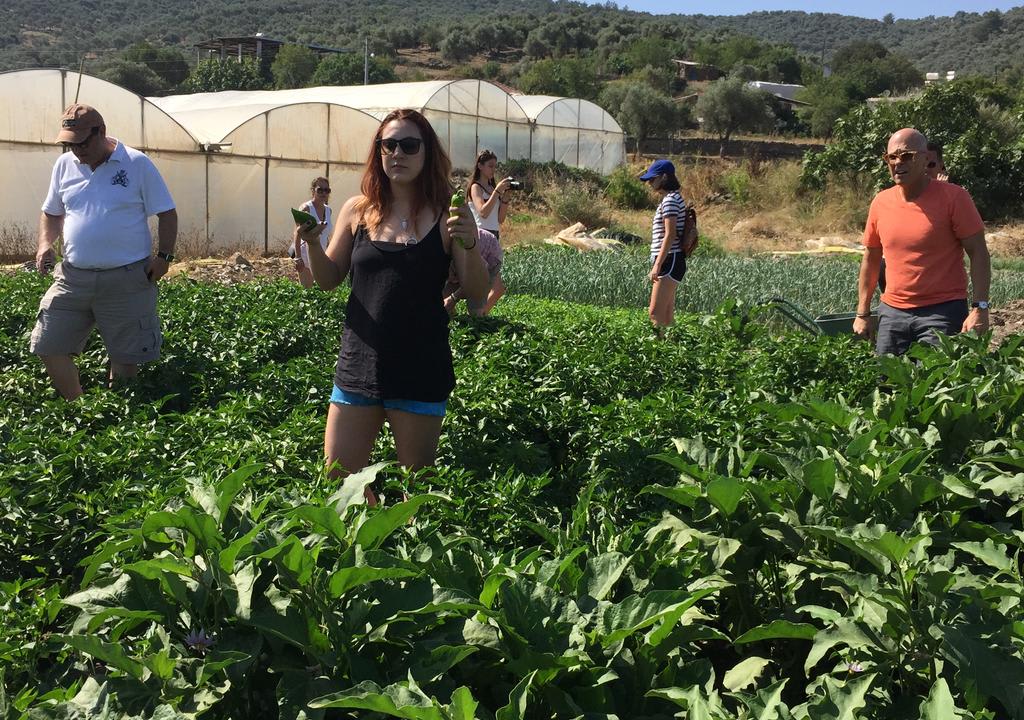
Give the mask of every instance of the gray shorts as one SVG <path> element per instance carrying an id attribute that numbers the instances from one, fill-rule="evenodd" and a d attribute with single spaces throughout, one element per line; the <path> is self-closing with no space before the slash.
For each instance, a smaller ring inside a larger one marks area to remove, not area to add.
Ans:
<path id="1" fill-rule="evenodd" d="M 54 270 L 54 281 L 40 302 L 37 321 L 31 336 L 30 351 L 37 355 L 74 355 L 82 352 L 94 326 L 98 329 L 111 361 L 120 364 L 137 364 L 157 360 L 160 355 L 162 336 L 157 312 L 157 286 L 149 280 L 145 270 L 147 259 L 117 268 L 98 270 L 76 268 L 65 262 L 58 264 Z"/>
<path id="2" fill-rule="evenodd" d="M 968 314 L 967 300 L 963 299 L 950 301 L 923 307 L 907 309 L 894 308 L 884 303 L 880 303 L 878 311 L 879 316 L 876 343 L 876 351 L 878 355 L 886 354 L 901 355 L 906 353 L 912 343 L 921 342 L 933 345 L 938 345 L 938 332 L 951 336 L 960 333 Z"/>

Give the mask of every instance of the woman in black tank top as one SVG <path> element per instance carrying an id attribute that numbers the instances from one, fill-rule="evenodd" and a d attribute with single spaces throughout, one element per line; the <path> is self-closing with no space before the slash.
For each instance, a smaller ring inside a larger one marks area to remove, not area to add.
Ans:
<path id="1" fill-rule="evenodd" d="M 476 225 L 467 206 L 450 213 L 450 162 L 431 126 L 420 113 L 407 109 L 390 112 L 378 129 L 367 160 L 359 196 L 349 199 L 338 213 L 331 242 L 325 252 L 315 240 L 323 226 L 305 232 L 313 278 L 321 289 L 331 291 L 351 274 L 351 288 L 325 432 L 325 455 L 332 475 L 337 477 L 366 467 L 375 439 L 386 419 L 392 431 L 399 463 L 414 470 L 434 464 L 446 399 L 455 385 L 448 335 L 448 316 L 443 307 L 441 291 L 452 266 L 467 294 L 482 302 L 490 285 L 487 270 L 476 247 Z M 376 495 L 367 487 L 367 503 L 376 505 Z"/>

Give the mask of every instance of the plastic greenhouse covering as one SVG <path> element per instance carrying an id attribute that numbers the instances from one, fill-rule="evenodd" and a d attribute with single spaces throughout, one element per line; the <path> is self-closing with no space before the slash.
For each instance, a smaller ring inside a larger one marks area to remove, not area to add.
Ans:
<path id="1" fill-rule="evenodd" d="M 287 209 L 307 199 L 311 180 L 322 174 L 331 179 L 335 207 L 356 192 L 379 119 L 395 108 L 410 107 L 421 111 L 434 127 L 457 169 L 469 170 L 479 149 L 489 148 L 503 159 L 554 160 L 607 174 L 624 160 L 623 131 L 603 109 L 587 101 L 556 97 L 513 95 L 494 84 L 478 79 L 271 91 L 237 91 L 145 98 L 104 80 L 66 70 L 38 69 L 0 73 L 0 159 L 6 171 L 0 175 L 0 233 L 15 240 L 19 254 L 33 255 L 40 208 L 60 146 L 53 144 L 63 109 L 76 100 L 95 106 L 105 118 L 108 134 L 148 154 L 160 170 L 176 201 L 179 218 L 179 247 L 182 253 L 201 254 L 231 250 L 282 253 L 289 244 L 293 224 Z"/>

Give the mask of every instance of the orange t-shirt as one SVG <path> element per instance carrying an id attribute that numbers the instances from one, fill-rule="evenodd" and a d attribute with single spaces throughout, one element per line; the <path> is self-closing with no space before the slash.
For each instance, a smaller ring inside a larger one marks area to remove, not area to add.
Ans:
<path id="1" fill-rule="evenodd" d="M 968 192 L 958 185 L 932 180 L 923 192 L 912 201 L 904 200 L 900 188 L 895 186 L 878 193 L 871 204 L 863 237 L 865 247 L 881 247 L 886 264 L 886 291 L 881 297 L 885 303 L 896 308 L 907 309 L 967 298 L 967 276 L 964 264 L 964 251 L 960 241 L 984 230 L 984 224 Z"/>

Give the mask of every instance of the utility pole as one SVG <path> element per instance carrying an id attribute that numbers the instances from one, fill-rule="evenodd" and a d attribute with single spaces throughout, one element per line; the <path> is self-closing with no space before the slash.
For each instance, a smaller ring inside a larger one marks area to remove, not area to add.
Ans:
<path id="1" fill-rule="evenodd" d="M 364 37 L 364 85 L 368 85 L 369 65 L 368 37 Z"/>

